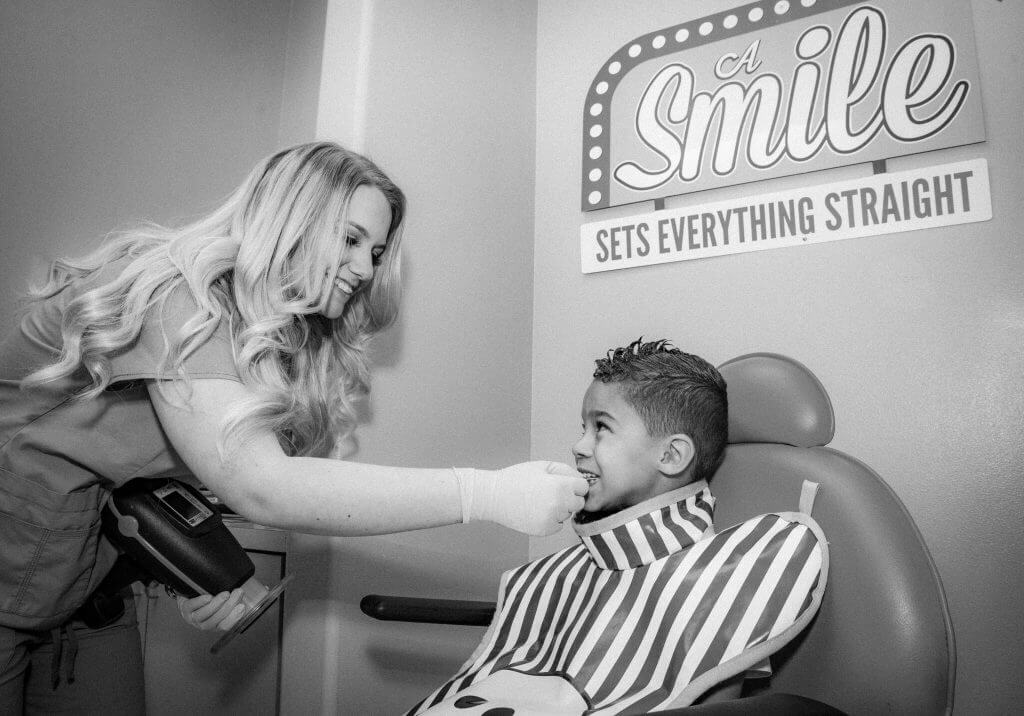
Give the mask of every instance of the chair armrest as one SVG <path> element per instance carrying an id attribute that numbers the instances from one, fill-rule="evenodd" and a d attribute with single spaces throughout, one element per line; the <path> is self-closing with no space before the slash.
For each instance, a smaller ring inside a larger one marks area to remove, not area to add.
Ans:
<path id="1" fill-rule="evenodd" d="M 496 606 L 494 602 L 403 597 L 384 595 L 367 595 L 359 602 L 362 613 L 379 620 L 477 626 L 488 626 L 492 621 Z"/>

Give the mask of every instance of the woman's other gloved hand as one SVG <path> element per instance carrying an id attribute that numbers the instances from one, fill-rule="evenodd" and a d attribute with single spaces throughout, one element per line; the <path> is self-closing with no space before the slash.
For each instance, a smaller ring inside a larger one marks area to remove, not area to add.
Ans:
<path id="1" fill-rule="evenodd" d="M 176 597 L 179 610 L 184 620 L 191 625 L 201 630 L 218 630 L 227 631 L 240 621 L 244 614 L 246 608 L 242 602 L 242 589 L 238 588 L 230 592 L 225 592 L 215 595 L 202 595 L 192 598 L 187 598 L 180 595 Z"/>
<path id="2" fill-rule="evenodd" d="M 497 471 L 479 470 L 471 468 L 454 468 L 458 479 L 462 504 L 463 522 L 482 520 L 495 522 L 524 533 L 537 536 L 549 535 L 558 531 L 563 523 L 583 507 L 589 484 L 576 470 L 562 463 L 535 461 L 514 465 Z"/>

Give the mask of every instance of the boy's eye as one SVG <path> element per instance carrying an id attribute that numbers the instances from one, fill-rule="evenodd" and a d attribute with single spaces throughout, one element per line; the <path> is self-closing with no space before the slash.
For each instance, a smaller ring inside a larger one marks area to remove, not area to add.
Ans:
<path id="1" fill-rule="evenodd" d="M 607 430 L 608 426 L 603 422 L 599 421 L 596 425 L 596 427 L 599 432 L 603 430 Z"/>
<path id="2" fill-rule="evenodd" d="M 381 264 L 383 259 L 384 249 L 376 251 L 372 254 L 372 263 L 376 266 Z"/>

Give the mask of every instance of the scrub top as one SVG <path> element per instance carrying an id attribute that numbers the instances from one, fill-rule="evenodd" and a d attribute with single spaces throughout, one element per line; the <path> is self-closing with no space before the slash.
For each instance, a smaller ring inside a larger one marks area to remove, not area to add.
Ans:
<path id="1" fill-rule="evenodd" d="M 67 304 L 85 291 L 117 276 L 124 264 L 117 261 L 80 285 L 71 285 L 52 298 L 32 304 L 16 328 L 0 342 L 0 618 L 0 626 L 22 629 L 49 629 L 66 622 L 106 574 L 115 558 L 113 547 L 100 537 L 100 510 L 112 489 L 133 478 L 188 474 L 161 427 L 147 392 L 145 380 L 160 378 L 158 369 L 165 351 L 165 336 L 173 338 L 198 307 L 184 283 L 171 293 L 164 305 L 151 308 L 138 339 L 110 358 L 111 384 L 96 399 L 74 400 L 74 396 L 91 386 L 85 370 L 37 388 L 22 390 L 18 384 L 27 374 L 58 359 L 62 340 L 59 323 Z M 214 334 L 184 361 L 183 371 L 192 378 L 221 378 L 239 381 L 233 358 L 231 339 L 226 321 L 221 323 Z"/>

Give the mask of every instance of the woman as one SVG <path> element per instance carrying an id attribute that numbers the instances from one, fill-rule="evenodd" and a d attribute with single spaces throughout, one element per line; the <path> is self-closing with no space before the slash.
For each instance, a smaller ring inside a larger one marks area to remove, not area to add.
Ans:
<path id="1" fill-rule="evenodd" d="M 526 463 L 498 471 L 392 468 L 328 459 L 355 423 L 354 402 L 368 391 L 366 340 L 395 320 L 398 305 L 400 240 L 405 206 L 404 194 L 368 159 L 330 143 L 311 143 L 279 152 L 259 164 L 231 198 L 206 218 L 176 231 L 149 226 L 109 243 L 79 262 L 57 261 L 17 330 L 0 345 L 0 683 L 0 712 L 53 711 L 63 702 L 115 712 L 135 712 L 143 708 L 137 632 L 130 614 L 110 628 L 86 631 L 73 615 L 110 567 L 113 550 L 98 538 L 98 512 L 108 490 L 128 480 L 189 470 L 237 512 L 255 522 L 284 529 L 331 535 L 378 534 L 487 519 L 530 534 L 548 534 L 582 505 L 588 484 L 572 469 L 556 463 Z M 230 628 L 241 615 L 239 593 L 179 601 L 185 617 L 202 628 Z"/>

